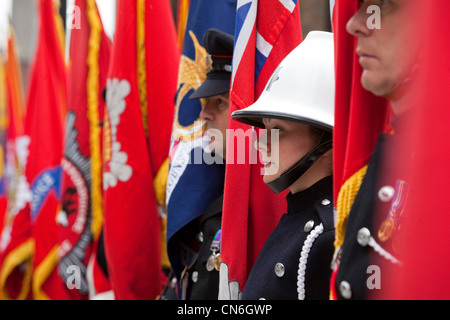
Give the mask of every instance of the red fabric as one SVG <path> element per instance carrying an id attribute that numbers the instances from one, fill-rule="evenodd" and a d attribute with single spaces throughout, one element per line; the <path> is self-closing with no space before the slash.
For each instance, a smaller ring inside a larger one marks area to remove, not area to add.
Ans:
<path id="1" fill-rule="evenodd" d="M 431 14 L 423 27 L 425 43 L 421 52 L 422 56 L 421 75 L 419 90 L 413 92 L 416 111 L 414 120 L 411 124 L 414 134 L 411 138 L 415 149 L 413 161 L 407 164 L 413 184 L 407 205 L 406 236 L 405 256 L 403 260 L 404 270 L 399 274 L 391 274 L 393 299 L 450 299 L 450 279 L 448 267 L 450 260 L 448 227 L 450 223 L 450 217 L 446 201 L 450 187 L 449 165 L 450 161 L 450 149 L 449 145 L 450 129 L 448 122 L 450 118 L 450 62 L 448 58 L 450 53 L 450 2 L 443 0 L 435 0 L 421 3 L 421 13 L 425 14 L 429 8 Z"/>
<path id="2" fill-rule="evenodd" d="M 111 282 L 110 281 L 106 276 L 100 266 L 98 261 L 94 256 L 93 259 L 93 268 L 92 272 L 93 280 L 93 284 L 95 289 L 95 293 L 98 295 L 112 290 Z M 94 241 L 92 250 L 94 254 L 97 252 L 98 245 L 98 241 Z"/>
<path id="3" fill-rule="evenodd" d="M 450 127 L 448 126 L 450 97 L 450 64 L 448 60 L 450 49 L 450 38 L 448 34 L 450 17 L 450 2 L 443 0 L 425 2 L 417 2 L 420 9 L 421 19 L 414 18 L 414 24 L 423 23 L 417 29 L 421 31 L 414 40 L 423 41 L 420 54 L 421 59 L 418 70 L 413 76 L 413 90 L 407 92 L 412 118 L 408 118 L 410 134 L 403 143 L 414 150 L 412 161 L 403 164 L 408 170 L 407 182 L 411 185 L 401 226 L 405 240 L 401 260 L 403 265 L 400 269 L 388 270 L 380 276 L 387 277 L 389 288 L 384 288 L 384 296 L 375 295 L 376 298 L 389 299 L 449 299 L 450 278 L 448 272 L 450 238 L 447 233 L 450 219 L 445 199 L 450 188 L 448 169 L 450 158 L 450 149 L 447 142 L 450 135 Z M 335 146 L 335 176 L 338 172 L 336 187 L 337 192 L 345 180 L 362 165 L 357 164 L 367 156 L 369 149 L 361 149 L 360 157 L 350 156 L 350 147 L 344 148 L 346 128 L 350 128 L 351 119 L 346 120 L 349 124 L 342 120 L 340 100 L 337 96 L 336 105 L 337 116 Z M 340 58 L 340 52 L 351 47 L 344 39 L 349 36 L 345 33 L 345 24 L 356 8 L 356 1 L 336 1 L 335 19 L 337 54 L 337 67 L 344 71 L 347 65 Z M 340 78 L 347 77 L 346 72 L 337 69 L 337 95 L 344 95 L 341 90 L 347 86 L 339 87 Z M 345 158 L 360 160 L 346 164 Z M 364 140 L 364 136 L 355 140 Z M 352 101 L 352 94 L 347 101 Z M 381 130 L 383 122 L 380 118 Z"/>
<path id="4" fill-rule="evenodd" d="M 177 37 L 172 15 L 171 7 L 165 1 L 157 1 L 146 1 L 146 37 L 145 41 L 146 47 L 147 81 L 148 112 L 149 142 L 149 150 L 153 177 L 156 176 L 161 166 L 168 156 L 169 152 L 174 113 L 174 102 L 177 86 L 178 69 L 180 64 L 181 52 L 177 45 Z"/>
<path id="5" fill-rule="evenodd" d="M 93 242 L 98 238 L 98 234 L 94 235 L 91 230 L 92 220 L 91 182 L 93 178 L 92 165 L 89 161 L 94 161 L 91 157 L 91 137 L 92 133 L 90 125 L 88 103 L 88 90 L 92 92 L 96 91 L 98 102 L 98 117 L 95 121 L 96 125 L 102 122 L 105 106 L 102 92 L 105 88 L 109 62 L 110 42 L 102 28 L 99 43 L 91 43 L 91 27 L 87 14 L 87 5 L 86 0 L 78 0 L 74 3 L 80 10 L 79 22 L 83 28 L 71 30 L 70 65 L 68 80 L 68 111 L 64 157 L 62 164 L 63 173 L 62 178 L 62 209 L 67 219 L 67 224 L 59 223 L 59 250 L 60 268 L 64 271 L 69 266 L 77 266 L 82 270 L 86 270 L 92 254 L 96 257 L 96 251 L 93 251 Z M 88 76 L 91 69 L 88 64 L 89 46 L 96 44 L 99 48 L 99 57 L 96 62 L 99 74 L 97 76 L 98 88 L 89 87 Z M 89 293 L 85 287 L 68 291 L 67 300 L 89 299 Z M 96 137 L 98 144 L 97 148 L 100 152 L 101 132 L 98 132 Z M 64 283 L 72 273 L 62 275 Z M 82 272 L 83 280 L 86 281 L 86 274 Z M 92 238 L 94 240 L 86 241 L 86 237 Z M 95 178 L 101 180 L 101 175 Z M 101 164 L 101 159 L 96 160 Z M 96 15 L 100 18 L 97 10 Z"/>
<path id="6" fill-rule="evenodd" d="M 227 158 L 222 227 L 222 261 L 228 265 L 229 275 L 228 281 L 239 281 L 239 290 L 243 290 L 249 273 L 257 257 L 269 234 L 273 231 L 281 216 L 286 210 L 286 192 L 276 195 L 265 185 L 261 174 L 262 166 L 260 162 L 250 165 L 248 156 L 245 164 L 237 164 L 237 158 L 233 159 L 233 149 L 235 156 L 243 152 L 237 149 L 240 143 L 232 143 L 228 136 Z M 302 39 L 299 8 L 298 3 L 292 13 L 277 2 L 269 1 L 259 1 L 255 22 L 250 37 L 246 41 L 240 42 L 238 33 L 236 41 L 235 58 L 237 50 L 243 52 L 239 65 L 233 67 L 235 74 L 230 96 L 230 114 L 235 111 L 249 106 L 256 101 L 279 63 L 300 43 Z M 274 47 L 256 79 L 255 80 L 256 61 L 256 30 Z M 248 131 L 250 127 L 229 119 L 229 129 Z M 251 141 L 247 141 L 246 150 L 253 149 L 253 157 L 257 157 Z M 241 24 L 238 10 L 237 25 Z"/>
<path id="7" fill-rule="evenodd" d="M 390 118 L 392 114 L 386 99 L 377 97 L 363 88 L 360 81 L 362 70 L 356 54 L 356 38 L 346 31 L 346 25 L 357 9 L 358 1 L 337 0 L 335 6 L 333 20 L 333 29 L 335 38 L 336 80 L 334 143 L 334 190 L 335 204 L 341 187 L 349 178 L 367 164 L 375 146 L 379 133 L 387 130 Z"/>
<path id="8" fill-rule="evenodd" d="M 2 195 L 0 198 L 0 236 L 3 232 L 7 232 L 9 231 L 4 231 L 4 227 L 8 224 L 7 221 L 7 212 L 6 212 L 8 201 L 7 197 Z M 2 249 L 0 249 L 0 270 L 1 270 L 3 262 L 4 257 L 4 253 Z M 1 292 L 0 294 L 0 300 L 1 298 Z"/>
<path id="9" fill-rule="evenodd" d="M 26 133 L 30 138 L 29 153 L 26 168 L 26 174 L 27 180 L 33 192 L 33 203 L 28 205 L 26 209 L 32 213 L 33 235 L 35 242 L 34 269 L 41 268 L 44 261 L 57 244 L 57 235 L 56 216 L 60 207 L 58 189 L 60 176 L 58 172 L 61 162 L 64 131 L 63 126 L 66 96 L 66 72 L 61 44 L 57 35 L 54 12 L 56 12 L 52 0 L 43 0 L 39 2 L 40 22 L 39 37 L 37 51 L 33 68 L 31 72 L 25 128 Z M 44 294 L 51 299 L 59 299 L 64 298 L 65 284 L 58 278 L 56 265 L 50 264 L 50 268 L 44 267 L 51 275 L 42 274 L 38 277 L 34 271 L 34 293 Z M 45 178 L 38 182 L 40 186 L 45 185 L 44 190 L 38 187 L 32 188 L 39 178 Z"/>
<path id="10" fill-rule="evenodd" d="M 149 138 L 146 137 L 139 98 L 137 74 L 137 47 L 136 43 L 137 5 L 136 1 L 120 0 L 118 4 L 117 24 L 108 79 L 108 91 L 107 96 L 108 112 L 105 130 L 105 146 L 104 205 L 105 211 L 105 248 L 110 276 L 116 299 L 122 300 L 135 299 L 155 299 L 161 292 L 160 223 L 153 185 L 154 172 L 158 170 L 162 159 L 168 155 L 171 119 L 152 118 L 173 115 L 173 98 L 175 94 L 178 57 L 172 52 L 177 49 L 175 29 L 168 2 L 162 2 L 158 0 L 146 1 L 146 17 L 147 95 L 149 122 Z M 153 75 L 154 63 L 159 64 L 163 71 Z M 147 89 L 152 84 L 159 85 L 160 90 Z M 155 98 L 161 91 L 168 95 Z M 173 83 L 172 95 L 166 91 L 171 88 Z M 148 138 L 153 143 L 150 150 Z M 153 41 L 159 41 L 156 45 Z"/>

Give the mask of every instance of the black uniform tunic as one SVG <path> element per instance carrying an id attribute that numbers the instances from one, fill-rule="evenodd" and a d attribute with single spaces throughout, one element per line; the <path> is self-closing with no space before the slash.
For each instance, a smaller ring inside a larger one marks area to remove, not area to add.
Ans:
<path id="1" fill-rule="evenodd" d="M 408 189 L 411 187 L 405 164 L 412 159 L 413 154 L 408 143 L 408 127 L 407 116 L 403 116 L 394 120 L 392 124 L 397 134 L 381 134 L 369 163 L 368 168 L 349 215 L 343 244 L 338 259 L 338 266 L 334 288 L 338 299 L 353 299 L 357 300 L 373 298 L 382 298 L 390 294 L 384 290 L 389 289 L 389 275 L 400 272 L 402 247 L 405 243 L 401 227 L 407 220 L 406 208 Z M 383 224 L 393 217 L 394 228 L 390 236 L 386 237 L 387 232 L 381 233 Z"/>
<path id="2" fill-rule="evenodd" d="M 257 300 L 261 299 L 274 300 L 298 300 L 297 288 L 299 264 L 300 257 L 307 238 L 317 228 L 322 224 L 323 232 L 314 239 L 306 261 L 306 265 L 304 282 L 305 286 L 305 299 L 329 299 L 329 287 L 331 271 L 330 267 L 333 253 L 334 232 L 332 194 L 332 177 L 327 177 L 306 190 L 295 194 L 290 193 L 287 197 L 288 207 L 288 213 L 281 218 L 278 224 L 265 243 L 252 269 L 243 292 L 243 300 Z"/>
<path id="3" fill-rule="evenodd" d="M 188 295 L 187 300 L 218 300 L 219 282 L 219 272 L 215 269 L 211 271 L 207 271 L 206 264 L 208 259 L 213 253 L 210 248 L 216 233 L 221 229 L 221 225 L 223 201 L 223 195 L 214 201 L 204 214 L 200 222 L 200 229 L 202 241 L 199 251 L 197 259 L 194 266 L 189 270 L 188 275 L 190 277 L 189 282 Z"/>

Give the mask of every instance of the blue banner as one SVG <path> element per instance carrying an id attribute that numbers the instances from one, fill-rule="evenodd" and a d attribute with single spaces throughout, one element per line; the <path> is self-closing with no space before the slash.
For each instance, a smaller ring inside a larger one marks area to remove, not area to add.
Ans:
<path id="1" fill-rule="evenodd" d="M 180 259 L 178 243 L 174 238 L 178 231 L 195 219 L 202 215 L 211 203 L 223 194 L 225 169 L 225 164 L 213 164 L 209 165 L 202 161 L 204 153 L 203 148 L 205 144 L 203 137 L 205 125 L 199 118 L 202 107 L 202 100 L 189 100 L 190 95 L 202 84 L 206 77 L 206 52 L 203 46 L 203 35 L 207 29 L 216 28 L 228 33 L 234 35 L 237 0 L 191 0 L 182 54 L 176 104 L 176 110 L 171 145 L 169 174 L 166 192 L 166 198 L 168 214 L 167 229 L 168 251 L 169 258 L 176 275 L 180 276 L 183 266 Z"/>

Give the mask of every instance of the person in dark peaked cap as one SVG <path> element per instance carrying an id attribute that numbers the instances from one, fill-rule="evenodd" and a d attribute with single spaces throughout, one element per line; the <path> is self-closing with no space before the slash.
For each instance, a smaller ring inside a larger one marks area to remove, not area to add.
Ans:
<path id="1" fill-rule="evenodd" d="M 180 279 L 181 295 L 181 300 L 217 300 L 219 288 L 220 249 L 221 239 L 221 229 L 223 194 L 214 201 L 199 219 L 194 220 L 181 230 L 180 247 L 188 250 L 193 258 L 187 259 L 184 271 Z M 226 152 L 226 130 L 228 126 L 228 114 L 232 59 L 234 46 L 234 37 L 217 29 L 209 29 L 204 33 L 203 43 L 208 55 L 206 61 L 207 77 L 203 84 L 191 95 L 189 99 L 204 99 L 203 108 L 199 116 L 200 120 L 207 122 L 205 136 L 210 137 L 210 142 L 204 151 L 214 154 L 215 158 L 224 161 Z"/>

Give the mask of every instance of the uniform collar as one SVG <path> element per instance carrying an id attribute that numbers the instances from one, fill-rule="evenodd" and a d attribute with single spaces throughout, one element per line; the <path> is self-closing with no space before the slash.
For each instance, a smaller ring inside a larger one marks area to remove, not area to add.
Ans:
<path id="1" fill-rule="evenodd" d="M 319 181 L 309 188 L 303 191 L 293 194 L 289 193 L 286 198 L 288 206 L 288 213 L 297 213 L 303 208 L 314 205 L 317 199 L 321 198 L 325 196 L 331 196 L 332 194 L 333 180 L 332 176 L 329 176 Z"/>

